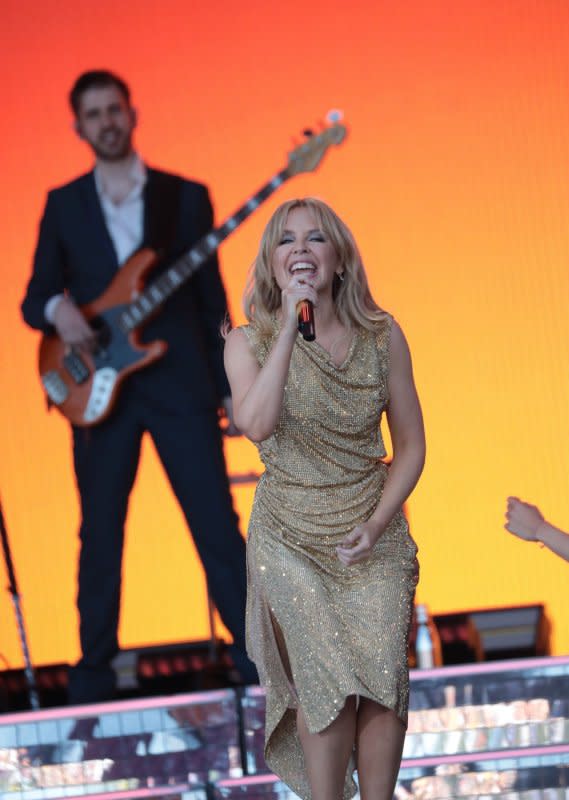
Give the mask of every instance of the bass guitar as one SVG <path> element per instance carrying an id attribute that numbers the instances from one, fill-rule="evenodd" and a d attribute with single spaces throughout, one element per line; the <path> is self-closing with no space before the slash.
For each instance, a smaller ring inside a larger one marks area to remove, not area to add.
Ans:
<path id="1" fill-rule="evenodd" d="M 80 309 L 95 333 L 96 346 L 90 351 L 67 346 L 57 335 L 43 335 L 39 352 L 39 372 L 49 405 L 53 406 L 73 424 L 79 426 L 93 426 L 105 419 L 111 412 L 122 383 L 132 373 L 142 369 L 159 359 L 167 350 L 167 343 L 161 340 L 145 343 L 140 342 L 140 332 L 145 323 L 160 310 L 170 296 L 180 289 L 217 249 L 222 242 L 286 181 L 297 174 L 315 171 L 331 144 L 338 145 L 346 138 L 347 128 L 333 115 L 329 122 L 317 133 L 305 131 L 306 140 L 289 154 L 287 166 L 281 170 L 220 226 L 212 230 L 164 272 L 149 282 L 145 281 L 159 260 L 156 252 L 148 248 L 138 251 L 121 268 L 107 289 L 95 300 Z"/>

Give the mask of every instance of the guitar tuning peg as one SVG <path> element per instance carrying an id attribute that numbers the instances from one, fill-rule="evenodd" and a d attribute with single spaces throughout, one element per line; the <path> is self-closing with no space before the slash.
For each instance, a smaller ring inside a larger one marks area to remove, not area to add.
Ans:
<path id="1" fill-rule="evenodd" d="M 312 129 L 308 128 L 307 128 L 303 130 L 302 133 L 306 138 L 309 138 L 313 136 L 314 135 L 314 131 Z"/>
<path id="2" fill-rule="evenodd" d="M 326 115 L 326 120 L 330 123 L 334 123 L 338 122 L 342 120 L 344 116 L 343 111 L 336 109 L 331 109 Z"/>

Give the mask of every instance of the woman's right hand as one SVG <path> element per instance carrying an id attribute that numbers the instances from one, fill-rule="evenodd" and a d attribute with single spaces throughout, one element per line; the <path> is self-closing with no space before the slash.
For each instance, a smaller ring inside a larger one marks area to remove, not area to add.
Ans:
<path id="1" fill-rule="evenodd" d="M 306 277 L 301 275 L 292 275 L 288 284 L 282 291 L 281 297 L 282 315 L 282 328 L 296 329 L 298 325 L 298 306 L 301 301 L 308 300 L 316 307 L 318 300 L 317 292 Z"/>

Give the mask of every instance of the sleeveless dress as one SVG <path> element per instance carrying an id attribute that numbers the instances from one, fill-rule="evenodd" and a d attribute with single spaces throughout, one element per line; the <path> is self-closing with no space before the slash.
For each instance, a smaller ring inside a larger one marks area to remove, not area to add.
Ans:
<path id="1" fill-rule="evenodd" d="M 389 708 L 406 724 L 409 694 L 407 644 L 418 572 L 417 551 L 402 512 L 397 513 L 365 562 L 346 568 L 338 559 L 334 549 L 348 532 L 369 518 L 377 506 L 388 470 L 379 422 L 388 402 L 389 347 L 392 319 L 388 314 L 377 332 L 357 329 L 343 363 L 337 367 L 318 342 L 307 343 L 299 336 L 294 345 L 280 419 L 272 436 L 257 445 L 265 470 L 257 486 L 248 533 L 247 553 L 248 569 L 247 646 L 266 691 L 265 759 L 269 767 L 304 800 L 310 800 L 310 789 L 296 727 L 296 709 L 301 705 L 310 732 L 322 731 L 335 719 L 349 695 L 367 697 Z M 278 331 L 276 321 L 273 335 L 261 337 L 253 325 L 242 326 L 260 366 L 265 362 Z M 344 798 L 350 798 L 356 793 L 351 764 L 346 777 Z"/>

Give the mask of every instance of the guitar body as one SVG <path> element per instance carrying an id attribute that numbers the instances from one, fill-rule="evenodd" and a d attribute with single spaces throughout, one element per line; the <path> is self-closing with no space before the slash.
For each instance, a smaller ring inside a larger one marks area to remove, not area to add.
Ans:
<path id="1" fill-rule="evenodd" d="M 98 335 L 99 348 L 92 353 L 69 349 L 57 335 L 43 336 L 39 352 L 39 368 L 41 379 L 50 402 L 73 424 L 79 426 L 91 426 L 99 423 L 109 415 L 122 383 L 129 374 L 147 366 L 161 357 L 167 349 L 167 343 L 159 340 L 141 345 L 138 331 L 125 331 L 122 324 L 123 312 L 143 289 L 146 275 L 153 269 L 158 260 L 154 251 L 146 249 L 138 252 L 125 263 L 104 293 L 93 302 L 82 307 L 81 311 Z"/>

